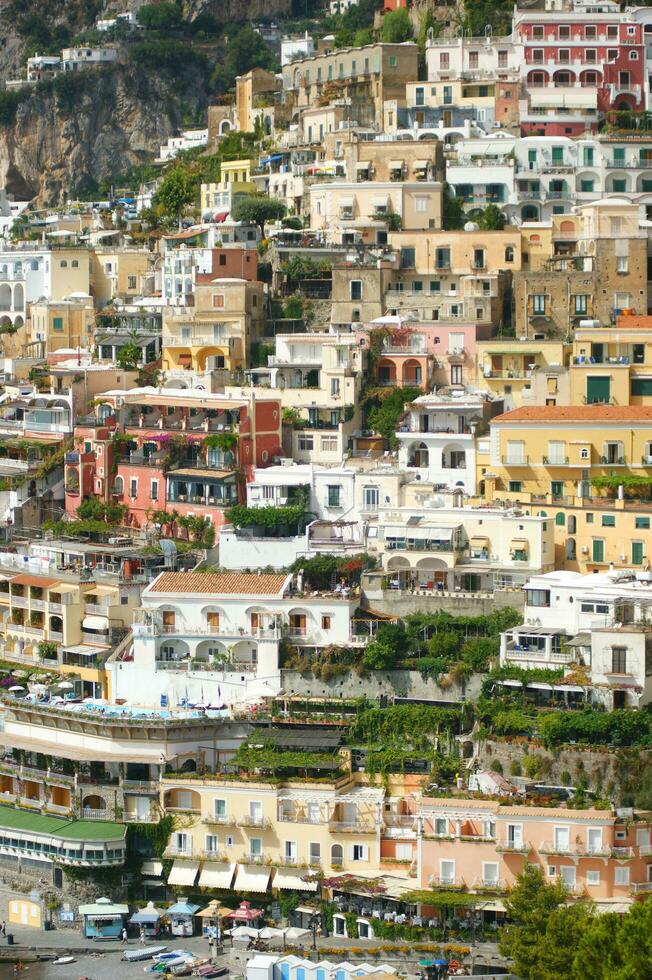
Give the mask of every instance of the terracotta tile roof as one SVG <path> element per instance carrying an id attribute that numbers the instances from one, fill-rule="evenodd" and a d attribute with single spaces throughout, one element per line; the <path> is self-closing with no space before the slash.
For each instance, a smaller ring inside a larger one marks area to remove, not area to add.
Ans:
<path id="1" fill-rule="evenodd" d="M 12 584 L 48 588 L 57 585 L 60 581 L 59 579 L 27 574 L 19 574 L 11 579 Z"/>
<path id="2" fill-rule="evenodd" d="M 547 422 L 551 423 L 568 421 L 585 422 L 646 422 L 652 424 L 652 406 L 580 405 L 582 406 L 542 406 L 522 407 L 500 415 L 491 420 L 492 424 L 503 422 Z"/>
<path id="3" fill-rule="evenodd" d="M 288 576 L 284 574 L 213 573 L 183 572 L 170 572 L 161 574 L 147 590 L 151 593 L 177 593 L 196 594 L 271 595 L 280 595 Z"/>

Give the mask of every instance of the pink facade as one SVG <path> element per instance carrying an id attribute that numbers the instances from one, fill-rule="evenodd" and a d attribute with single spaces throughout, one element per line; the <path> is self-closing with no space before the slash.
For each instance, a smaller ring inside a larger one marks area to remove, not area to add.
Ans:
<path id="1" fill-rule="evenodd" d="M 645 106 L 645 50 L 642 25 L 635 22 L 622 22 L 620 15 L 585 15 L 578 21 L 572 16 L 568 19 L 561 13 L 553 18 L 533 12 L 517 17 L 515 28 L 517 36 L 523 41 L 526 67 L 525 82 L 527 89 L 553 88 L 596 89 L 598 117 L 588 123 L 582 114 L 587 110 L 578 107 L 575 117 L 572 109 L 558 118 L 542 115 L 540 120 L 525 122 L 521 128 L 524 135 L 535 132 L 545 135 L 578 135 L 588 129 L 597 130 L 599 118 L 610 110 L 642 110 Z"/>
<path id="2" fill-rule="evenodd" d="M 217 528 L 224 523 L 226 508 L 245 499 L 243 482 L 252 479 L 255 468 L 269 465 L 281 452 L 281 405 L 277 400 L 208 400 L 205 406 L 183 398 L 162 394 L 159 401 L 151 395 L 145 396 L 143 405 L 120 405 L 124 398 L 111 395 L 97 408 L 102 421 L 86 421 L 75 428 L 76 452 L 67 454 L 65 462 L 66 511 L 73 517 L 84 499 L 96 498 L 104 503 L 119 503 L 128 507 L 125 523 L 139 527 L 146 524 L 152 511 L 175 511 L 179 514 L 208 517 Z M 210 436 L 217 434 L 236 437 L 232 445 L 212 446 Z"/>

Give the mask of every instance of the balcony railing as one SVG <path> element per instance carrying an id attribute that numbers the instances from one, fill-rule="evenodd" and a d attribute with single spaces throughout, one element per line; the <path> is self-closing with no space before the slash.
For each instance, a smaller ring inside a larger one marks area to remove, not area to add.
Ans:
<path id="1" fill-rule="evenodd" d="M 165 852 L 166 856 L 175 857 L 193 857 L 193 849 L 191 845 L 184 847 L 173 845 L 167 847 Z"/>
<path id="2" fill-rule="evenodd" d="M 329 831 L 339 833 L 354 833 L 373 834 L 376 830 L 376 824 L 371 821 L 341 821 L 329 820 Z"/>
<path id="3" fill-rule="evenodd" d="M 238 819 L 233 815 L 214 815 L 209 815 L 202 818 L 202 822 L 209 825 L 232 826 L 236 826 L 238 823 Z"/>
<path id="4" fill-rule="evenodd" d="M 508 852 L 527 854 L 531 850 L 531 846 L 530 842 L 509 840 L 497 840 L 495 847 L 498 852 Z"/>
<path id="5" fill-rule="evenodd" d="M 272 825 L 268 817 L 249 814 L 242 817 L 238 820 L 238 825 L 241 827 L 268 828 Z"/>

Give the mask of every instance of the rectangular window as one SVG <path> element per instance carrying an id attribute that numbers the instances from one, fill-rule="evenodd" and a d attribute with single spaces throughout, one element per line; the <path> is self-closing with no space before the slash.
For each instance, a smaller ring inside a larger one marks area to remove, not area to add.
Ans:
<path id="1" fill-rule="evenodd" d="M 216 853 L 218 850 L 218 836 L 214 834 L 207 834 L 205 837 L 205 849 L 207 853 L 212 854 Z"/>
<path id="2" fill-rule="evenodd" d="M 312 451 L 314 447 L 314 438 L 312 435 L 300 433 L 297 442 L 299 451 Z"/>
<path id="3" fill-rule="evenodd" d="M 414 209 L 416 213 L 425 213 L 427 210 L 428 198 L 424 196 L 417 196 L 415 199 L 415 205 Z"/>
<path id="4" fill-rule="evenodd" d="M 616 256 L 616 269 L 617 273 L 625 274 L 628 273 L 628 256 Z M 614 190 L 618 190 L 617 189 L 614 185 L 614 189 Z M 614 180 L 614 184 L 616 183 Z"/>
<path id="5" fill-rule="evenodd" d="M 434 822 L 434 831 L 436 836 L 444 836 L 448 835 L 448 820 L 445 818 L 436 818 Z"/>
<path id="6" fill-rule="evenodd" d="M 151 483 L 150 497 L 152 501 L 158 501 L 158 487 L 159 485 L 158 480 L 152 480 Z"/>
<path id="7" fill-rule="evenodd" d="M 363 488 L 363 509 L 366 511 L 377 511 L 379 504 L 379 491 L 378 487 L 368 486 Z"/>
<path id="8" fill-rule="evenodd" d="M 533 294 L 532 299 L 532 309 L 534 315 L 545 315 L 546 303 L 546 298 L 545 294 Z"/>
<path id="9" fill-rule="evenodd" d="M 63 317 L 53 317 L 53 331 L 63 331 Z"/>
<path id="10" fill-rule="evenodd" d="M 641 541 L 632 541 L 632 564 L 637 565 L 643 564 L 644 556 L 644 543 Z"/>
<path id="11" fill-rule="evenodd" d="M 628 886 L 630 882 L 630 868 L 626 866 L 624 867 L 616 867 L 614 870 L 614 884 L 617 886 Z"/>
<path id="12" fill-rule="evenodd" d="M 340 508 L 341 486 L 327 486 L 327 506 L 333 508 Z"/>
<path id="13" fill-rule="evenodd" d="M 615 527 L 616 520 L 614 515 L 602 515 L 601 526 L 606 527 Z"/>
<path id="14" fill-rule="evenodd" d="M 526 605 L 533 607 L 550 607 L 550 590 L 527 589 L 526 592 Z"/>
<path id="15" fill-rule="evenodd" d="M 442 859 L 440 862 L 440 878 L 442 882 L 455 883 L 455 861 Z"/>
<path id="16" fill-rule="evenodd" d="M 320 447 L 322 452 L 336 452 L 338 447 L 338 441 L 337 436 L 322 436 L 321 438 Z"/>
<path id="17" fill-rule="evenodd" d="M 589 297 L 588 294 L 576 294 L 574 297 L 574 311 L 576 315 L 583 315 L 587 313 L 588 307 L 588 301 Z"/>
<path id="18" fill-rule="evenodd" d="M 355 844 L 351 848 L 351 861 L 367 861 L 369 852 L 367 845 Z"/>
<path id="19" fill-rule="evenodd" d="M 635 529 L 650 529 L 650 517 L 645 517 L 640 516 L 635 518 Z"/>
<path id="20" fill-rule="evenodd" d="M 128 278 L 128 290 L 135 290 L 137 286 L 137 277 L 131 274 Z"/>
<path id="21" fill-rule="evenodd" d="M 499 879 L 499 867 L 497 862 L 482 862 L 482 879 L 483 885 L 489 885 L 497 883 Z"/>
<path id="22" fill-rule="evenodd" d="M 509 492 L 521 493 L 523 485 L 521 481 L 509 481 L 508 488 Z"/>
<path id="23" fill-rule="evenodd" d="M 362 300 L 362 280 L 351 280 L 350 285 L 350 300 Z"/>
<path id="24" fill-rule="evenodd" d="M 309 842 L 309 864 L 312 866 L 321 864 L 321 847 L 320 843 L 316 842 Z"/>
<path id="25" fill-rule="evenodd" d="M 133 500 L 137 497 L 137 479 L 130 479 L 130 496 Z"/>
<path id="26" fill-rule="evenodd" d="M 250 857 L 255 859 L 262 857 L 262 839 L 258 838 L 250 838 Z"/>
<path id="27" fill-rule="evenodd" d="M 321 620 L 321 628 L 324 630 L 331 630 L 332 618 L 330 615 L 322 615 Z"/>
<path id="28" fill-rule="evenodd" d="M 598 886 L 600 883 L 600 871 L 596 870 L 587 870 L 586 875 L 586 883 L 588 887 L 594 886 Z"/>
<path id="29" fill-rule="evenodd" d="M 449 247 L 435 248 L 435 269 L 450 269 L 451 261 L 451 251 Z"/>
<path id="30" fill-rule="evenodd" d="M 552 165 L 564 165 L 564 147 L 554 146 L 552 148 Z"/>
<path id="31" fill-rule="evenodd" d="M 212 297 L 213 302 L 212 304 L 214 308 L 225 308 L 225 298 L 224 294 L 217 294 Z"/>
<path id="32" fill-rule="evenodd" d="M 451 385 L 463 385 L 463 370 L 462 365 L 451 365 Z"/>
<path id="33" fill-rule="evenodd" d="M 214 815 L 216 819 L 221 820 L 226 818 L 227 812 L 227 807 L 225 799 L 214 799 L 213 803 L 214 805 Z"/>

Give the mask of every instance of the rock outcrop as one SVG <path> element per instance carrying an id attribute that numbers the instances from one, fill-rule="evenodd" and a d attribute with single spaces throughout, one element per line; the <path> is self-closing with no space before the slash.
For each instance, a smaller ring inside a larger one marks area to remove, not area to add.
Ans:
<path id="1" fill-rule="evenodd" d="M 59 203 L 69 195 L 93 189 L 100 181 L 117 177 L 137 163 L 151 162 L 158 153 L 159 146 L 183 127 L 184 119 L 205 108 L 207 100 L 200 77 L 187 75 L 182 85 L 179 80 L 164 76 L 148 77 L 129 67 L 117 66 L 109 69 L 89 70 L 78 77 L 75 91 L 63 98 L 50 86 L 37 86 L 18 107 L 14 124 L 0 127 L 0 185 L 17 198 L 34 198 L 36 203 L 47 205 Z"/>

